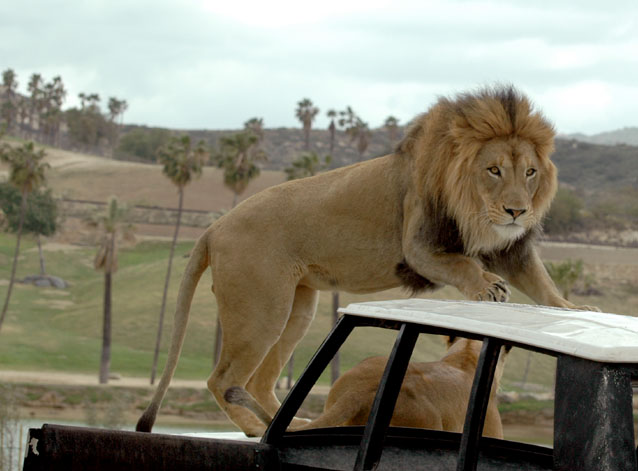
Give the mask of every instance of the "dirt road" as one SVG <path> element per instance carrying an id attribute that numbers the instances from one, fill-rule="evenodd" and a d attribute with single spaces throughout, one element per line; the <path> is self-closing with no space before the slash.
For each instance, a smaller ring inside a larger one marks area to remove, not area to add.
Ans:
<path id="1" fill-rule="evenodd" d="M 82 386 L 95 386 L 99 384 L 97 374 L 87 374 L 45 371 L 30 371 L 0 370 L 0 383 L 31 384 L 58 384 Z M 155 388 L 150 385 L 149 378 L 137 377 L 121 377 L 117 379 L 111 379 L 108 384 L 110 386 L 149 388 Z M 192 388 L 206 388 L 206 377 L 199 380 L 189 380 L 173 379 L 171 384 L 177 387 Z"/>

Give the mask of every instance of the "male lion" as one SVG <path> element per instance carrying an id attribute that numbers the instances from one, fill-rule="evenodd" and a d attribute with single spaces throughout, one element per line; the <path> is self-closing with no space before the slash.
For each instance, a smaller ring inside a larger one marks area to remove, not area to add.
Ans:
<path id="1" fill-rule="evenodd" d="M 498 87 L 441 99 L 426 113 L 415 119 L 395 153 L 267 189 L 246 200 L 211 225 L 195 244 L 183 277 L 178 296 L 172 341 L 163 375 L 151 403 L 138 422 L 137 430 L 150 432 L 176 366 L 184 338 L 191 300 L 200 276 L 211 266 L 223 337 L 220 359 L 207 385 L 229 418 L 248 435 L 262 434 L 265 426 L 250 410 L 225 402 L 223 393 L 232 386 L 245 387 L 271 416 L 280 406 L 273 389 L 282 368 L 313 319 L 320 289 L 367 293 L 403 285 L 415 292 L 451 284 L 470 300 L 507 301 L 509 292 L 505 279 L 540 304 L 571 308 L 578 307 L 561 297 L 547 273 L 532 244 L 557 188 L 556 170 L 549 157 L 553 149 L 554 129 L 513 87 Z"/>
<path id="2" fill-rule="evenodd" d="M 391 426 L 399 426 L 461 432 L 464 424 L 467 406 L 482 345 L 482 341 L 448 337 L 448 352 L 441 360 L 432 362 L 410 362 L 406 372 L 391 420 Z M 290 430 L 305 430 L 315 428 L 366 424 L 377 390 L 387 362 L 387 357 L 378 356 L 365 359 L 339 378 L 332 387 L 327 397 L 323 413 L 311 422 L 301 426 L 288 428 Z M 502 424 L 495 397 L 503 370 L 503 355 L 501 355 L 494 377 L 484 424 L 483 435 L 503 439 Z M 244 388 L 234 387 L 226 390 L 225 397 L 227 402 L 248 408 L 268 426 L 272 418 L 252 397 Z"/>

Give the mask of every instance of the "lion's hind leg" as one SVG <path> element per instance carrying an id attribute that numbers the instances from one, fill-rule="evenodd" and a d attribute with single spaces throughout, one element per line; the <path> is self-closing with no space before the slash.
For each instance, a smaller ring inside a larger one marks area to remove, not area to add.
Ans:
<path id="1" fill-rule="evenodd" d="M 225 391 L 234 386 L 245 387 L 284 332 L 292 309 L 295 294 L 294 285 L 268 283 L 268 278 L 261 277 L 248 280 L 244 277 L 245 284 L 224 283 L 225 278 L 218 275 L 215 279 L 215 288 L 222 331 L 222 347 L 219 361 L 208 381 L 208 387 L 230 419 L 248 435 L 261 435 L 265 430 L 264 424 L 251 412 L 243 407 L 227 403 L 224 398 Z M 263 384 L 265 388 L 272 389 L 274 385 Z"/>
<path id="2" fill-rule="evenodd" d="M 272 417 L 280 407 L 280 403 L 275 394 L 275 386 L 283 368 L 290 358 L 296 346 L 306 333 L 311 323 L 315 313 L 318 300 L 318 291 L 304 286 L 297 286 L 290 316 L 280 337 L 267 354 L 245 387 L 251 394 Z M 294 419 L 292 425 L 297 426 L 307 423 L 305 419 Z"/>

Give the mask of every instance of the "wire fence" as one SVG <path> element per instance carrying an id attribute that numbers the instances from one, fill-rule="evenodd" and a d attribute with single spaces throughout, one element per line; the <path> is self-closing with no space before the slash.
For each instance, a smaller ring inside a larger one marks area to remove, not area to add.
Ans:
<path id="1" fill-rule="evenodd" d="M 178 211 L 177 208 L 145 205 L 134 205 L 130 207 L 129 216 L 129 222 L 160 225 L 172 225 L 176 224 Z M 83 219 L 89 217 L 101 208 L 105 207 L 107 203 L 102 201 L 96 201 L 64 198 L 58 200 L 61 212 L 67 217 L 73 217 Z M 190 209 L 182 209 L 182 225 L 197 227 L 206 227 L 211 224 L 214 220 L 221 216 L 221 212 Z"/>

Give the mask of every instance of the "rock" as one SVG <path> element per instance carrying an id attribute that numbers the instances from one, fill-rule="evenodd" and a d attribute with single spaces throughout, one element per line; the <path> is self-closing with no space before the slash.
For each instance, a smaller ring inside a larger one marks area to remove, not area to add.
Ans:
<path id="1" fill-rule="evenodd" d="M 518 392 L 512 391 L 499 391 L 498 394 L 499 402 L 506 403 L 510 403 L 517 402 L 520 398 L 520 396 Z"/>
<path id="2" fill-rule="evenodd" d="M 554 400 L 554 392 L 543 392 L 539 393 L 529 392 L 524 392 L 520 394 L 520 400 L 549 401 Z"/>
<path id="3" fill-rule="evenodd" d="M 40 287 L 54 287 L 58 289 L 65 289 L 68 287 L 68 283 L 60 277 L 49 275 L 30 275 L 21 280 L 22 283 L 31 284 Z"/>
<path id="4" fill-rule="evenodd" d="M 60 277 L 54 276 L 49 275 L 48 278 L 50 282 L 51 286 L 52 286 L 59 289 L 65 289 L 68 287 L 68 283 Z"/>

